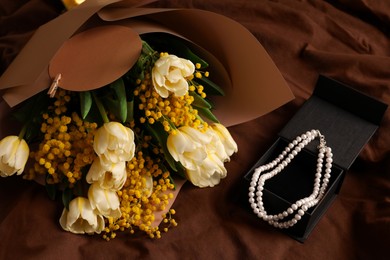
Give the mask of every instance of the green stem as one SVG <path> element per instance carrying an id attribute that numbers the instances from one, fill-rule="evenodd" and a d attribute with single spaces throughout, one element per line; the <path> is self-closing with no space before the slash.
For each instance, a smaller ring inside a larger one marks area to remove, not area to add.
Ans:
<path id="1" fill-rule="evenodd" d="M 18 139 L 23 139 L 26 133 L 27 129 L 27 124 L 24 124 L 24 125 L 21 130 L 18 137 L 20 138 Z"/>
<path id="2" fill-rule="evenodd" d="M 111 121 L 109 120 L 105 109 L 103 105 L 99 99 L 93 91 L 92 90 L 92 95 L 94 99 L 99 111 L 104 123 L 107 123 Z"/>

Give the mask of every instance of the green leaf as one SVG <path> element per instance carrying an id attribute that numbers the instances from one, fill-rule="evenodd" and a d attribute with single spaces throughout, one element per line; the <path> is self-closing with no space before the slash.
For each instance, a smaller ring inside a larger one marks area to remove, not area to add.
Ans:
<path id="1" fill-rule="evenodd" d="M 45 185 L 46 190 L 48 195 L 51 200 L 55 200 L 56 199 L 57 191 L 57 185 L 55 184 L 48 184 L 48 180 L 50 177 L 50 175 L 48 174 L 46 174 Z"/>
<path id="2" fill-rule="evenodd" d="M 40 92 L 16 107 L 10 116 L 18 121 L 24 124 L 26 128 L 26 132 L 24 138 L 28 143 L 33 141 L 41 132 L 40 131 L 41 124 L 43 120 L 41 115 L 46 112 L 49 105 L 50 97 L 44 92 Z"/>
<path id="3" fill-rule="evenodd" d="M 120 78 L 112 83 L 111 83 L 110 87 L 115 91 L 115 94 L 118 104 L 117 108 L 116 106 L 117 112 L 114 114 L 117 114 L 121 122 L 125 122 L 127 118 L 127 108 L 128 110 L 126 95 L 126 91 L 124 82 L 122 78 Z"/>
<path id="4" fill-rule="evenodd" d="M 219 123 L 219 121 L 210 110 L 210 109 L 199 107 L 195 107 L 198 111 L 200 115 L 211 121 L 215 123 Z"/>
<path id="5" fill-rule="evenodd" d="M 134 101 L 128 101 L 127 104 L 127 117 L 126 122 L 130 122 L 134 120 Z"/>
<path id="6" fill-rule="evenodd" d="M 200 77 L 202 78 L 194 78 L 195 81 L 199 84 L 204 86 L 204 92 L 208 94 L 209 95 L 217 95 L 224 96 L 225 94 L 223 90 L 223 89 L 213 82 L 206 77 L 204 76 Z"/>
<path id="7" fill-rule="evenodd" d="M 69 210 L 69 204 L 70 202 L 73 198 L 73 193 L 72 189 L 68 188 L 65 188 L 65 189 L 62 194 L 62 201 L 65 208 Z"/>
<path id="8" fill-rule="evenodd" d="M 53 184 L 48 184 L 46 181 L 45 187 L 48 195 L 51 200 L 55 200 L 57 195 L 57 185 Z"/>
<path id="9" fill-rule="evenodd" d="M 200 95 L 193 91 L 189 91 L 189 94 L 194 97 L 194 100 L 192 104 L 193 106 L 205 108 L 210 109 L 212 108 L 212 105 L 203 98 Z"/>
<path id="10" fill-rule="evenodd" d="M 27 100 L 20 105 L 12 114 L 14 118 L 15 118 L 20 122 L 25 123 L 29 121 L 30 121 L 38 116 L 40 117 L 41 113 L 46 109 L 47 109 L 49 102 L 49 97 L 46 93 L 42 92 L 40 92 Z"/>
<path id="11" fill-rule="evenodd" d="M 152 128 L 149 124 L 146 124 L 148 130 L 156 139 L 161 146 L 163 150 L 164 156 L 170 167 L 176 172 L 178 171 L 177 165 L 175 161 L 169 152 L 167 146 L 167 141 L 168 135 L 166 131 L 164 130 L 162 125 L 158 123 L 154 123 Z"/>
<path id="12" fill-rule="evenodd" d="M 80 99 L 80 107 L 82 118 L 85 119 L 90 111 L 92 106 L 92 96 L 90 92 L 88 91 L 84 91 L 79 93 Z"/>

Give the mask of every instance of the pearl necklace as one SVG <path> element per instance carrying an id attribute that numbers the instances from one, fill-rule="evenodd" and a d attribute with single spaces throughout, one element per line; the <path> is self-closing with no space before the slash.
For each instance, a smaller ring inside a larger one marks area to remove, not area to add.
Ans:
<path id="1" fill-rule="evenodd" d="M 302 217 L 308 209 L 318 204 L 318 203 L 324 195 L 329 181 L 333 159 L 332 160 L 333 155 L 330 147 L 326 146 L 325 137 L 321 134 L 319 130 L 311 130 L 297 137 L 290 143 L 278 157 L 271 162 L 255 169 L 249 188 L 249 202 L 254 213 L 260 218 L 277 228 L 288 228 L 294 226 Z M 315 176 L 313 192 L 310 196 L 304 198 L 297 201 L 284 211 L 278 214 L 272 215 L 268 215 L 264 208 L 263 199 L 263 192 L 265 181 L 273 177 L 282 171 L 306 145 L 317 137 L 319 137 L 321 143 L 317 146 L 318 150 L 317 167 Z M 325 173 L 322 182 L 321 181 L 324 160 L 325 158 Z M 295 212 L 296 212 L 294 216 L 290 216 Z M 289 220 L 286 219 L 289 215 Z"/>

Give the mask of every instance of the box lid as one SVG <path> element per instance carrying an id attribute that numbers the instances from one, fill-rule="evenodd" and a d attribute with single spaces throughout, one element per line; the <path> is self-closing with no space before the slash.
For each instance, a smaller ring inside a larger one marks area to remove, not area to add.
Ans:
<path id="1" fill-rule="evenodd" d="M 372 136 L 378 127 L 388 105 L 353 89 L 344 84 L 321 75 L 318 80 L 313 94 L 280 132 L 279 136 L 288 140 L 292 140 L 297 136 L 311 129 L 318 129 L 325 136 L 328 146 L 331 147 L 334 155 L 333 159 L 335 164 L 344 169 L 349 169 L 352 164 L 364 146 Z M 313 142 L 306 147 L 311 152 L 316 153 L 318 143 Z"/>

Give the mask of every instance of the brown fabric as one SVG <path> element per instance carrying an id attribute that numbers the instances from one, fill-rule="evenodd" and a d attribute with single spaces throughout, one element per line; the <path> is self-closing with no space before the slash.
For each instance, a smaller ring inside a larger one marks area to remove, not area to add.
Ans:
<path id="1" fill-rule="evenodd" d="M 301 244 L 258 220 L 235 201 L 241 178 L 273 142 L 278 132 L 312 93 L 317 76 L 321 73 L 346 83 L 389 104 L 390 100 L 390 54 L 389 27 L 390 5 L 387 1 L 367 0 L 333 0 L 325 1 L 303 0 L 192 0 L 163 0 L 158 5 L 164 7 L 180 7 L 205 9 L 231 17 L 244 25 L 259 39 L 274 61 L 296 96 L 295 100 L 275 111 L 258 119 L 230 128 L 232 134 L 239 146 L 239 151 L 227 165 L 228 175 L 219 186 L 209 189 L 198 189 L 186 183 L 174 205 L 179 226 L 166 233 L 161 240 L 152 240 L 142 235 L 129 236 L 123 235 L 108 243 L 97 236 L 92 237 L 75 235 L 62 231 L 58 223 L 62 207 L 48 199 L 42 186 L 22 181 L 18 176 L 0 180 L 0 259 L 154 259 L 158 257 L 171 259 L 387 259 L 390 234 L 390 112 L 387 112 L 381 126 L 346 175 L 340 194 L 318 224 L 307 241 Z M 61 10 L 53 0 L 2 0 L 0 4 L 0 73 L 5 69 L 37 26 L 56 16 Z M 261 87 L 261 78 L 255 82 Z"/>

